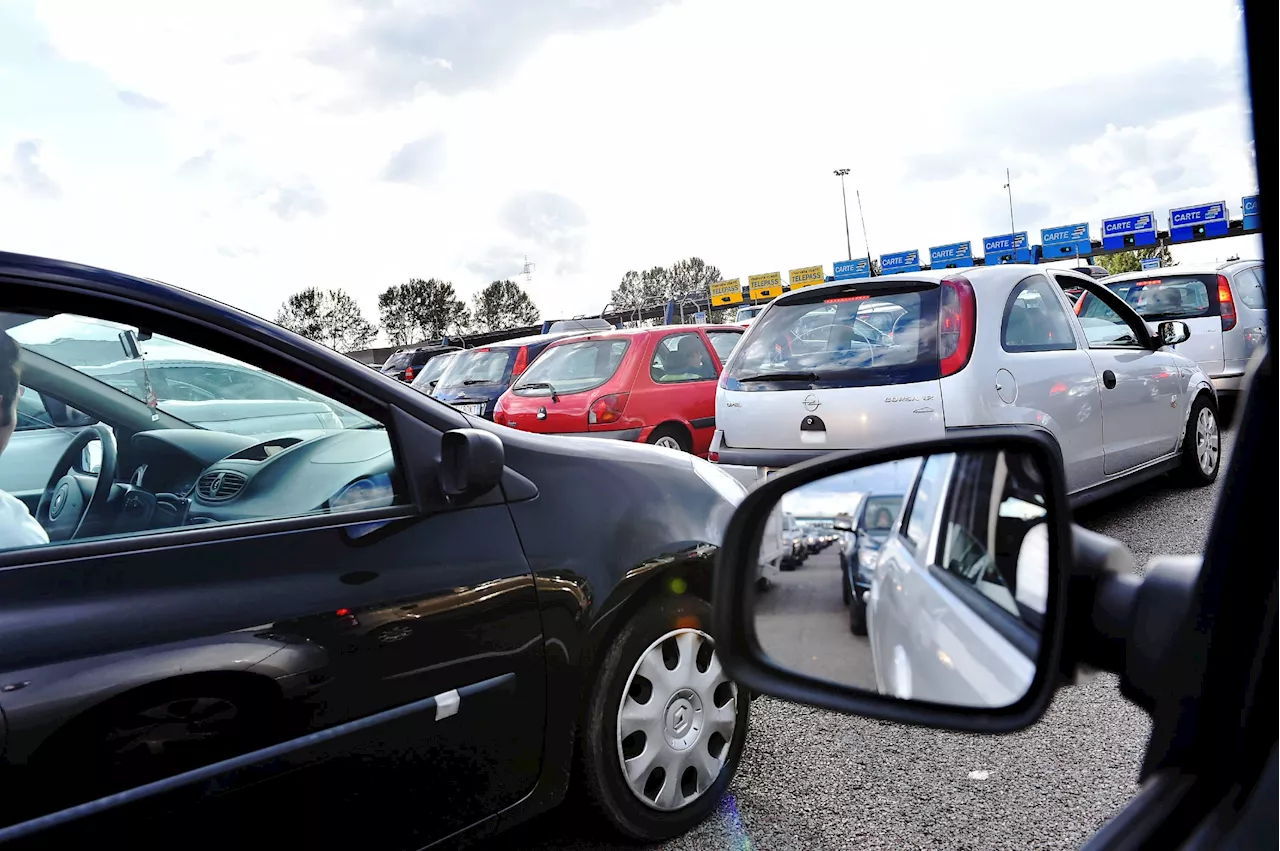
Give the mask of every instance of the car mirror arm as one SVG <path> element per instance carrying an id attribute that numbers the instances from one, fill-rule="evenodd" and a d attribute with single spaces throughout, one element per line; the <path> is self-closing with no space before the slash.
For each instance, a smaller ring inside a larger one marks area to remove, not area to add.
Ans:
<path id="1" fill-rule="evenodd" d="M 1120 675 L 1122 695 L 1151 714 L 1162 697 L 1174 690 L 1179 664 L 1171 654 L 1195 593 L 1201 564 L 1201 556 L 1157 556 L 1148 563 L 1143 574 L 1138 574 L 1132 554 L 1118 541 L 1074 525 L 1072 565 L 1068 581 L 1067 622 L 1062 659 L 1063 680 L 1076 682 L 1083 669 L 1093 668 Z"/>

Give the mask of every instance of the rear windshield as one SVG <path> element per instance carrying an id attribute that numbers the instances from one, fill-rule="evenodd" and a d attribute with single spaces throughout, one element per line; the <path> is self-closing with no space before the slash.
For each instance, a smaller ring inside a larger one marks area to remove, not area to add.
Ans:
<path id="1" fill-rule="evenodd" d="M 384 364 L 382 370 L 402 370 L 411 364 L 411 352 L 398 352 L 391 355 Z"/>
<path id="2" fill-rule="evenodd" d="M 806 385 L 821 387 L 873 386 L 924 381 L 939 378 L 938 347 L 938 288 L 929 284 L 906 284 L 887 291 L 870 293 L 836 290 L 825 298 L 817 293 L 797 302 L 776 303 L 753 324 L 726 367 L 726 388 L 736 390 L 780 389 Z"/>
<path id="3" fill-rule="evenodd" d="M 1153 278 L 1102 283 L 1132 306 L 1146 320 L 1183 319 L 1217 315 L 1216 275 L 1167 275 Z M 1093 316 L 1089 309 L 1097 310 L 1101 305 L 1097 299 L 1086 297 L 1080 316 Z"/>
<path id="4" fill-rule="evenodd" d="M 549 396 L 553 391 L 557 394 L 569 394 L 581 392 L 599 387 L 612 378 L 621 363 L 629 345 L 628 339 L 573 342 L 547 348 L 534 362 L 513 387 L 512 392 L 522 396 Z"/>
<path id="5" fill-rule="evenodd" d="M 469 386 L 502 384 L 507 381 L 516 349 L 509 347 L 492 349 L 473 349 L 462 352 L 453 357 L 437 384 L 436 391 Z"/>
<path id="6" fill-rule="evenodd" d="M 887 534 L 898 515 L 903 500 L 903 496 L 877 496 L 868 498 L 862 518 L 861 528 L 872 533 L 883 533 Z"/>
<path id="7" fill-rule="evenodd" d="M 439 379 L 454 358 L 450 355 L 444 354 L 433 358 L 418 372 L 410 386 L 430 391 L 430 382 Z"/>

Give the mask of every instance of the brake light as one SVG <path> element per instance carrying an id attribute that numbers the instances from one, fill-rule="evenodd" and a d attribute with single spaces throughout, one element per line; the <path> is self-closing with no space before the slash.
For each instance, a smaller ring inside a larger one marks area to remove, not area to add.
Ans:
<path id="1" fill-rule="evenodd" d="M 1237 320 L 1237 315 L 1232 292 L 1227 278 L 1223 275 L 1218 275 L 1218 295 L 1220 303 L 1221 331 L 1228 331 L 1235 327 Z"/>
<path id="2" fill-rule="evenodd" d="M 404 380 L 407 382 L 411 382 L 415 375 L 414 369 L 411 365 L 405 368 Z"/>
<path id="3" fill-rule="evenodd" d="M 610 424 L 619 421 L 623 415 L 629 394 L 624 392 L 619 394 L 610 394 L 600 397 L 593 402 L 589 409 L 588 420 L 589 424 Z"/>
<path id="4" fill-rule="evenodd" d="M 715 463 L 719 462 L 719 452 L 708 452 L 708 461 Z"/>
<path id="5" fill-rule="evenodd" d="M 518 350 L 512 372 L 512 377 L 514 378 L 521 375 L 528 365 L 528 346 L 521 346 Z"/>
<path id="6" fill-rule="evenodd" d="M 965 277 L 953 277 L 942 280 L 939 319 L 939 354 L 942 378 L 958 373 L 967 365 L 971 357 L 976 331 L 976 298 L 971 284 Z"/>
<path id="7" fill-rule="evenodd" d="M 868 300 L 871 296 L 867 295 L 856 295 L 854 296 L 839 297 L 829 298 L 824 300 L 824 304 L 842 303 Z"/>

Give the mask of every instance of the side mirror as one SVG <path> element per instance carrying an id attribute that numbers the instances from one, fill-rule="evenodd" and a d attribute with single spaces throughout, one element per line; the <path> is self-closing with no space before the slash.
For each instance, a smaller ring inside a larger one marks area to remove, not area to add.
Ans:
<path id="1" fill-rule="evenodd" d="M 477 429 L 463 428 L 448 431 L 442 436 L 440 482 L 443 493 L 452 501 L 462 503 L 483 495 L 498 485 L 502 479 L 505 466 L 505 449 L 500 439 L 489 432 Z"/>
<path id="2" fill-rule="evenodd" d="M 1038 432 L 996 428 L 987 433 L 893 448 L 824 456 L 767 480 L 745 498 L 730 521 L 712 591 L 717 647 L 729 673 L 741 686 L 789 700 L 890 721 L 986 733 L 1010 732 L 1031 725 L 1043 714 L 1062 679 L 1061 659 L 1072 532 L 1061 458 L 1055 442 Z M 778 574 L 767 591 L 753 583 L 765 521 L 773 510 L 836 515 L 861 493 L 902 493 L 902 512 L 876 548 L 859 554 L 852 578 L 841 570 L 834 550 L 811 555 L 803 570 Z M 848 605 L 814 606 L 824 592 L 832 601 L 849 600 Z"/>
<path id="3" fill-rule="evenodd" d="M 77 429 L 97 424 L 98 420 L 93 416 L 72 408 L 62 401 L 41 393 L 41 399 L 52 425 L 59 428 L 70 428 Z"/>
<path id="4" fill-rule="evenodd" d="M 833 524 L 833 528 L 838 531 L 853 531 L 852 521 L 846 516 L 837 516 Z"/>
<path id="5" fill-rule="evenodd" d="M 1190 336 L 1190 330 L 1186 322 L 1176 321 L 1165 321 L 1158 324 L 1157 336 L 1161 346 L 1170 346 L 1185 342 Z"/>

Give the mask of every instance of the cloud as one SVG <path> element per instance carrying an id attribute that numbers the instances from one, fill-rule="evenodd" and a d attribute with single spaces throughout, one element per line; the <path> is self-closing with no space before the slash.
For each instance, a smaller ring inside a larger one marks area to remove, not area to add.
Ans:
<path id="1" fill-rule="evenodd" d="M 43 170 L 40 160 L 42 141 L 27 138 L 18 142 L 14 145 L 7 182 L 21 192 L 31 197 L 45 199 L 55 199 L 62 195 L 61 187 Z"/>
<path id="2" fill-rule="evenodd" d="M 125 105 L 135 109 L 150 111 L 162 111 L 167 109 L 167 105 L 160 101 L 148 97 L 139 93 L 127 90 L 121 90 L 117 92 L 118 99 Z"/>
<path id="3" fill-rule="evenodd" d="M 292 221 L 303 215 L 322 216 L 327 210 L 327 205 L 317 189 L 309 183 L 303 182 L 293 186 L 278 186 L 266 193 L 273 198 L 269 204 L 269 209 L 283 221 Z"/>
<path id="4" fill-rule="evenodd" d="M 479 256 L 468 259 L 464 264 L 465 269 L 486 282 L 497 280 L 515 280 L 522 269 L 526 255 L 519 248 L 511 246 L 492 246 L 482 251 Z"/>
<path id="5" fill-rule="evenodd" d="M 588 218 L 584 210 L 571 199 L 553 192 L 543 191 L 530 191 L 511 196 L 499 212 L 499 221 L 511 234 L 556 255 L 556 271 L 563 273 L 576 272 L 581 268 Z"/>
<path id="6" fill-rule="evenodd" d="M 251 246 L 240 246 L 218 245 L 215 249 L 218 254 L 224 258 L 233 259 L 249 256 L 256 256 L 262 253 L 259 248 Z"/>
<path id="7" fill-rule="evenodd" d="M 438 175 L 443 167 L 444 157 L 444 146 L 443 139 L 437 136 L 429 136 L 412 141 L 401 147 L 390 159 L 381 172 L 381 179 L 386 181 L 410 184 L 420 184 L 427 183 Z"/>
<path id="8" fill-rule="evenodd" d="M 213 162 L 214 156 L 214 151 L 210 149 L 198 155 L 185 160 L 178 168 L 178 175 L 184 177 L 193 177 L 202 175 L 208 172 Z"/>
<path id="9" fill-rule="evenodd" d="M 579 33 L 623 27 L 655 13 L 667 0 L 499 0 L 483 3 L 452 3 L 442 12 L 437 4 L 404 4 L 388 0 L 355 0 L 349 5 L 358 16 L 358 23 L 310 52 L 312 61 L 359 79 L 365 96 L 382 103 L 409 100 L 426 90 L 452 95 L 495 84 L 508 75 L 549 38 L 558 34 Z"/>

